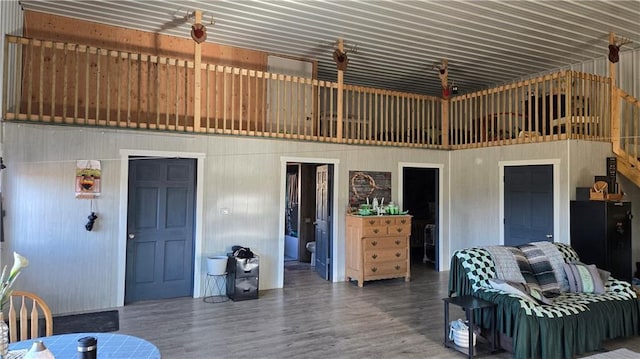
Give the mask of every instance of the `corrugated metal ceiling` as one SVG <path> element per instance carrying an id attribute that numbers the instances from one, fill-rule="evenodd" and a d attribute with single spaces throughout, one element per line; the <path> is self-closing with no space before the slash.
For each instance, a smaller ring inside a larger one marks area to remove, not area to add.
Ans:
<path id="1" fill-rule="evenodd" d="M 439 95 L 441 90 L 438 74 L 432 65 L 446 58 L 449 63 L 449 78 L 464 92 L 487 87 L 606 55 L 608 50 L 608 35 L 610 31 L 632 40 L 632 44 L 623 46 L 622 51 L 640 47 L 640 0 L 600 1 L 488 1 L 484 0 L 412 1 L 357 1 L 337 0 L 317 1 L 307 0 L 285 1 L 274 0 L 206 1 L 106 1 L 84 0 L 63 1 L 21 0 L 23 8 L 125 27 L 189 38 L 192 21 L 186 19 L 188 13 L 201 9 L 208 36 L 206 41 L 278 54 L 315 59 L 319 62 L 318 75 L 320 79 L 335 81 L 337 72 L 332 56 L 336 40 L 343 37 L 347 49 L 357 47 L 357 52 L 349 52 L 349 67 L 345 75 L 345 83 L 401 91 Z"/>

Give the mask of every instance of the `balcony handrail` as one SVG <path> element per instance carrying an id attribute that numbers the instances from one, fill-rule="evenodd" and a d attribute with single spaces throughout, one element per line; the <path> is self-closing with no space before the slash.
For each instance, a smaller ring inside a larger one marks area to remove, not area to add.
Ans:
<path id="1" fill-rule="evenodd" d="M 561 71 L 484 90 L 468 93 L 445 100 L 432 96 L 344 84 L 342 88 L 342 107 L 337 109 L 339 83 L 213 63 L 201 63 L 200 112 L 195 117 L 195 62 L 189 60 L 6 35 L 4 73 L 7 74 L 9 60 L 23 75 L 12 82 L 5 75 L 3 107 L 4 119 L 45 123 L 111 127 L 209 134 L 224 134 L 339 143 L 443 149 L 455 149 L 571 139 L 611 141 L 611 82 L 608 78 L 574 71 Z"/>
<path id="2" fill-rule="evenodd" d="M 608 100 L 611 87 L 609 78 L 572 71 L 560 71 L 543 76 L 500 86 L 455 97 L 451 101 L 450 129 L 454 148 L 478 147 L 486 146 L 548 141 L 571 138 L 577 138 L 601 141 L 609 139 L 610 123 L 610 108 Z"/>
<path id="3" fill-rule="evenodd" d="M 200 109 L 196 117 L 193 97 L 197 88 L 194 83 L 195 61 L 74 44 L 6 35 L 4 68 L 11 58 L 15 67 L 22 69 L 23 77 L 9 84 L 7 79 L 2 86 L 11 86 L 13 95 L 4 97 L 3 112 L 5 120 L 33 121 L 45 123 L 132 128 L 138 129 L 242 135 L 347 143 L 367 143 L 429 147 L 438 147 L 432 132 L 439 126 L 440 100 L 435 97 L 345 85 L 344 117 L 357 120 L 343 123 L 342 118 L 332 118 L 337 111 L 337 83 L 252 69 L 245 69 L 221 64 L 201 63 Z"/>

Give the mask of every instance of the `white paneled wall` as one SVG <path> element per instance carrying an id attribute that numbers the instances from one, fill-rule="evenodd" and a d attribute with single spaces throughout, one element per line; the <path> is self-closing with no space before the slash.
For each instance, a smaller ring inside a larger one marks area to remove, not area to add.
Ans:
<path id="1" fill-rule="evenodd" d="M 62 313 L 118 306 L 118 286 L 124 279 L 117 272 L 124 259 L 117 249 L 125 237 L 120 235 L 123 224 L 120 220 L 121 150 L 204 154 L 203 193 L 199 193 L 203 202 L 201 256 L 226 253 L 236 244 L 250 247 L 261 255 L 260 290 L 277 287 L 283 253 L 281 243 L 284 239 L 280 221 L 281 159 L 293 157 L 338 161 L 336 176 L 338 187 L 337 209 L 338 226 L 334 228 L 334 244 L 338 253 L 336 258 L 337 280 L 344 279 L 344 213 L 348 200 L 348 171 L 353 170 L 392 171 L 393 197 L 398 198 L 398 162 L 442 164 L 444 168 L 443 192 L 448 194 L 448 152 L 398 148 L 343 145 L 223 136 L 204 136 L 165 134 L 150 132 L 5 123 L 5 147 L 7 168 L 4 172 L 7 195 L 5 199 L 7 249 L 21 251 L 32 261 L 29 269 L 24 271 L 17 285 L 21 289 L 37 291 L 50 305 L 55 313 Z M 96 159 L 102 161 L 102 195 L 93 202 L 98 217 L 93 232 L 87 232 L 84 227 L 90 212 L 90 201 L 74 198 L 74 166 L 77 159 Z M 203 267 L 196 270 L 202 288 L 204 271 Z M 220 208 L 230 208 L 230 215 L 222 215 Z M 444 214 L 444 226 L 448 226 L 449 215 Z M 443 238 L 445 249 L 448 254 L 448 238 Z"/>
<path id="2" fill-rule="evenodd" d="M 605 158 L 612 155 L 610 144 L 606 143 L 572 140 L 565 141 L 452 151 L 450 162 L 451 184 L 451 251 L 471 246 L 493 245 L 501 243 L 500 232 L 502 221 L 500 214 L 500 162 L 526 161 L 548 163 L 559 162 L 559 207 L 557 215 L 559 233 L 554 233 L 555 241 L 569 243 L 569 200 L 575 198 L 575 186 L 589 186 L 588 180 L 605 169 Z"/>
<path id="3" fill-rule="evenodd" d="M 120 299 L 118 289 L 124 281 L 118 270 L 123 264 L 123 254 L 117 249 L 125 239 L 120 211 L 122 207 L 120 195 L 122 180 L 120 151 L 162 151 L 166 153 L 204 153 L 203 191 L 199 195 L 203 203 L 202 220 L 201 257 L 225 253 L 238 244 L 250 247 L 261 255 L 260 290 L 277 287 L 282 264 L 284 239 L 280 221 L 281 159 L 288 158 L 324 159 L 339 163 L 336 170 L 338 219 L 334 234 L 336 257 L 336 280 L 344 279 L 344 210 L 348 201 L 348 171 L 353 170 L 392 171 L 393 197 L 398 198 L 398 162 L 439 164 L 443 165 L 443 256 L 446 267 L 452 251 L 466 246 L 498 243 L 500 230 L 499 162 L 550 159 L 560 162 L 560 233 L 555 235 L 560 241 L 567 242 L 568 204 L 575 186 L 583 184 L 591 171 L 610 153 L 610 145 L 599 143 L 570 141 L 452 151 L 385 148 L 220 136 L 200 136 L 153 133 L 148 132 L 5 123 L 6 144 L 5 196 L 6 250 L 23 252 L 31 261 L 30 269 L 23 271 L 18 288 L 36 291 L 44 297 L 56 313 L 62 313 L 118 306 Z M 94 209 L 99 217 L 92 233 L 84 229 L 91 202 L 74 198 L 74 168 L 76 159 L 97 159 L 103 161 L 102 196 L 94 201 Z M 201 288 L 205 270 L 196 267 Z M 220 208 L 228 208 L 231 213 L 223 216 Z M 590 156 L 575 155 L 589 150 Z"/>

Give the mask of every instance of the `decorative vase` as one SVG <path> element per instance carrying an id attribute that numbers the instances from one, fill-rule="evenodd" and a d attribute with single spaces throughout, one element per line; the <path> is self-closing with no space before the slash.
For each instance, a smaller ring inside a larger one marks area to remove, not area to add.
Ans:
<path id="1" fill-rule="evenodd" d="M 6 358 L 8 353 L 9 339 L 9 329 L 7 324 L 4 320 L 4 317 L 2 312 L 0 310 L 0 358 Z"/>
<path id="2" fill-rule="evenodd" d="M 42 341 L 35 341 L 22 359 L 55 359 L 53 353 L 44 345 Z"/>

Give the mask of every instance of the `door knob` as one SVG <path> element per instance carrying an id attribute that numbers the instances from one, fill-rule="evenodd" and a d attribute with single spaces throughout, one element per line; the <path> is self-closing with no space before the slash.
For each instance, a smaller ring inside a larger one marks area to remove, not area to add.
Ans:
<path id="1" fill-rule="evenodd" d="M 135 234 L 131 233 L 128 234 L 128 239 L 131 240 L 133 240 L 135 238 Z"/>

